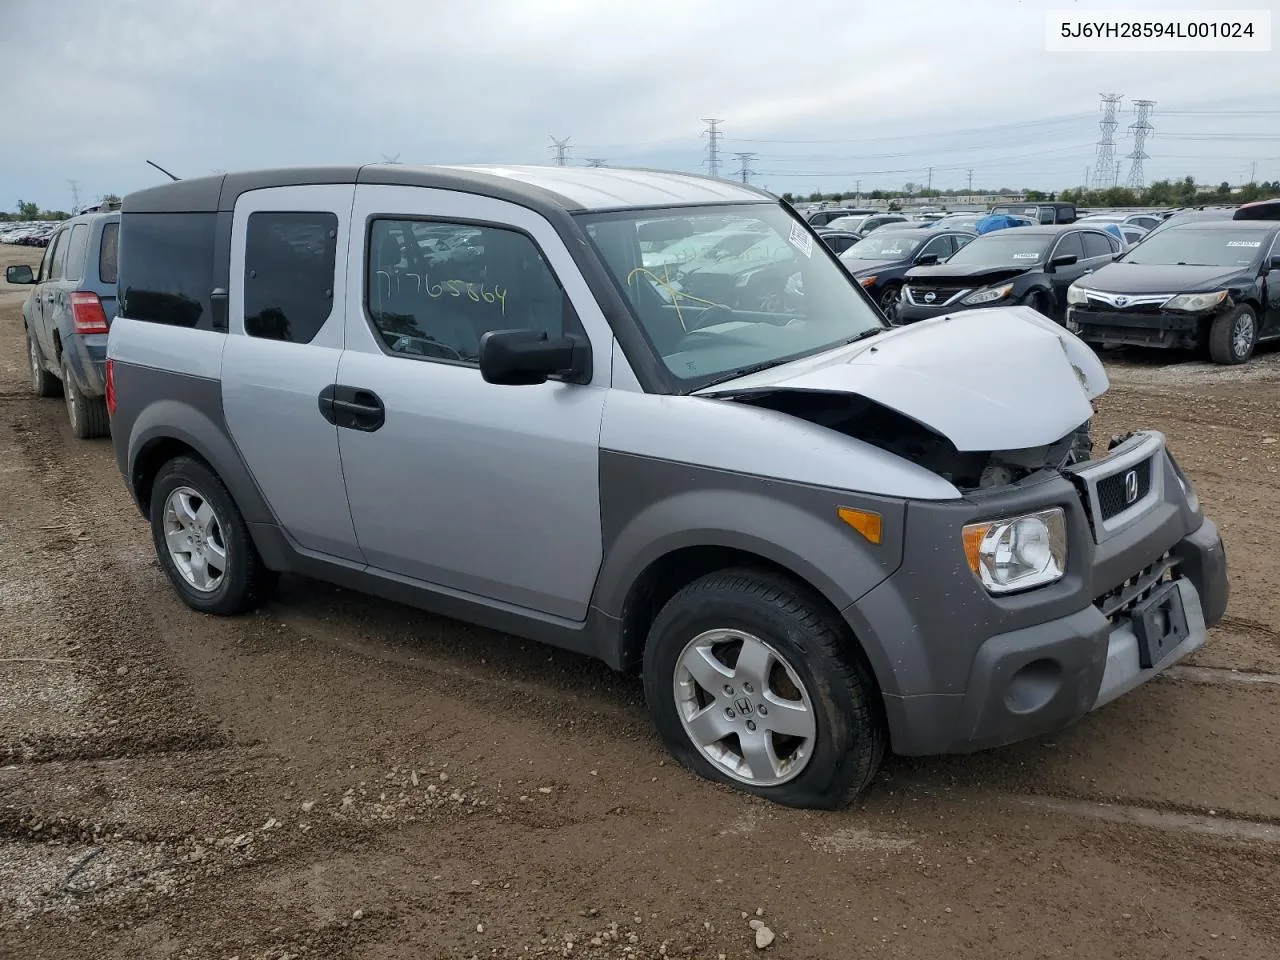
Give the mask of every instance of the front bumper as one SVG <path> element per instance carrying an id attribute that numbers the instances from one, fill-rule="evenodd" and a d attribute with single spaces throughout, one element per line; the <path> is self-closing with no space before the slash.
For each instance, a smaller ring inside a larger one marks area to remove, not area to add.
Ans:
<path id="1" fill-rule="evenodd" d="M 1067 328 L 1086 342 L 1106 345 L 1194 349 L 1200 347 L 1204 331 L 1215 315 L 1155 310 L 1093 310 L 1071 305 L 1067 313 Z"/>
<path id="2" fill-rule="evenodd" d="M 928 306 L 910 303 L 905 297 L 900 299 L 894 317 L 896 324 L 900 325 L 918 322 L 949 314 L 976 308 L 963 306 L 959 302 L 948 306 Z M 985 306 L 995 306 L 1008 305 L 1002 301 Z"/>
<path id="3" fill-rule="evenodd" d="M 1071 482 L 1061 477 L 995 496 L 999 502 L 980 506 L 972 515 L 992 517 L 1060 504 L 1068 513 L 1068 572 L 1057 584 L 1000 599 L 987 596 L 961 558 L 948 569 L 939 568 L 936 556 L 950 552 L 947 533 L 972 520 L 959 505 L 909 505 L 903 567 L 844 613 L 856 635 L 879 640 L 865 645 L 881 684 L 893 750 L 899 754 L 918 755 L 971 752 L 1057 731 L 1137 687 L 1204 644 L 1208 629 L 1223 617 L 1229 594 L 1225 554 L 1217 527 L 1188 506 L 1158 433 L 1127 444 L 1119 456 L 1132 458 L 1152 446 L 1156 468 L 1165 473 L 1153 483 L 1152 502 L 1121 526 L 1094 530 L 1086 503 Z M 1163 586 L 1180 594 L 1187 628 L 1176 644 L 1159 648 L 1159 657 L 1144 665 L 1132 614 L 1142 599 Z"/>

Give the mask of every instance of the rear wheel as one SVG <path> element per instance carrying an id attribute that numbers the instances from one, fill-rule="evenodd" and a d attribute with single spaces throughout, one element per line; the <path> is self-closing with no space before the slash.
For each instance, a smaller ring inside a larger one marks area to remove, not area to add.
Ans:
<path id="1" fill-rule="evenodd" d="M 185 604 L 201 612 L 224 615 L 245 612 L 259 605 L 276 581 L 276 574 L 265 567 L 250 537 L 242 517 L 225 485 L 205 463 L 192 457 L 179 457 L 163 465 L 155 478 L 150 501 L 150 516 L 154 542 L 161 565 Z"/>
<path id="2" fill-rule="evenodd" d="M 831 809 L 844 805 L 868 785 L 879 766 L 887 740 L 873 680 L 814 598 L 782 577 L 745 570 L 730 570 L 707 575 L 684 588 L 661 610 L 650 631 L 644 657 L 644 690 L 658 730 L 672 755 L 697 773 L 787 806 Z"/>
<path id="3" fill-rule="evenodd" d="M 56 396 L 59 386 L 58 379 L 45 369 L 42 353 L 35 338 L 29 329 L 27 335 L 30 380 L 33 392 L 40 397 L 51 397 Z"/>
<path id="4" fill-rule="evenodd" d="M 87 439 L 105 436 L 109 433 L 110 423 L 105 401 L 101 398 L 86 397 L 79 389 L 65 356 L 61 367 L 63 391 L 69 420 L 73 434 L 80 439 Z"/>
<path id="5" fill-rule="evenodd" d="M 1242 304 L 1229 314 L 1216 318 L 1211 325 L 1209 335 L 1209 353 L 1212 361 L 1219 364 L 1234 365 L 1245 363 L 1252 355 L 1257 343 L 1257 326 L 1256 317 L 1251 307 Z"/>

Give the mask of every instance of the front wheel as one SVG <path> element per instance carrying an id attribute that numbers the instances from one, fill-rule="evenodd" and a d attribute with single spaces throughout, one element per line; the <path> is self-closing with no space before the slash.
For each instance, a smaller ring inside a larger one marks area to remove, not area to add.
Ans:
<path id="1" fill-rule="evenodd" d="M 263 564 L 240 513 L 224 484 L 203 461 L 183 456 L 164 464 L 154 480 L 150 503 L 150 516 L 154 542 L 160 563 L 183 601 L 196 611 L 224 615 L 245 612 L 261 604 L 277 577 Z"/>
<path id="2" fill-rule="evenodd" d="M 1040 291 L 1033 291 L 1024 297 L 1021 303 L 1049 318 L 1051 312 L 1047 297 Z"/>
<path id="3" fill-rule="evenodd" d="M 1257 343 L 1257 326 L 1256 317 L 1251 307 L 1243 304 L 1230 313 L 1215 319 L 1210 327 L 1209 338 L 1209 353 L 1212 361 L 1219 364 L 1234 365 L 1245 363 L 1252 355 Z"/>
<path id="4" fill-rule="evenodd" d="M 897 284 L 889 284 L 884 288 L 879 298 L 879 305 L 883 314 L 890 320 L 894 318 L 901 293 L 901 286 Z"/>
<path id="5" fill-rule="evenodd" d="M 787 806 L 830 809 L 845 805 L 869 784 L 883 757 L 887 736 L 873 680 L 818 603 L 784 578 L 745 570 L 729 570 L 708 575 L 683 588 L 660 612 L 649 633 L 644 656 L 644 690 L 660 736 L 675 758 L 699 774 Z"/>

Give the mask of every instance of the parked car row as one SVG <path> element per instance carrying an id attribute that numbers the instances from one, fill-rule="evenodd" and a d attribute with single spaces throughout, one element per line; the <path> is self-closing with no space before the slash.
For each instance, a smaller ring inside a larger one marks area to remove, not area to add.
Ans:
<path id="1" fill-rule="evenodd" d="M 123 482 L 151 530 L 158 560 L 176 593 L 195 611 L 229 616 L 259 605 L 287 570 L 577 651 L 641 676 L 655 727 L 672 754 L 699 774 L 793 807 L 842 806 L 870 782 L 886 750 L 915 755 L 982 750 L 1060 729 L 1133 689 L 1201 646 L 1230 595 L 1221 539 L 1156 430 L 1140 430 L 1095 459 L 1089 432 L 1094 400 L 1107 388 L 1102 363 L 1076 336 L 1025 306 L 972 311 L 963 321 L 889 326 L 878 308 L 900 281 L 927 287 L 917 271 L 957 271 L 980 244 L 998 250 L 1006 271 L 1030 251 L 1044 276 L 1082 265 L 1054 245 L 1082 234 L 1111 243 L 1101 230 L 1040 225 L 987 233 L 897 224 L 878 228 L 837 257 L 777 199 L 752 187 L 648 170 L 371 166 L 220 174 L 130 194 L 120 212 L 83 215 L 58 226 L 39 269 L 9 267 L 8 280 L 33 286 L 24 308 L 34 392 L 54 394 L 60 380 L 77 435 L 108 426 Z M 998 268 L 970 269 L 964 283 L 1008 284 Z M 986 307 L 1024 299 L 1011 292 L 985 298 Z M 983 375 L 997 344 L 1000 375 Z"/>
<path id="2" fill-rule="evenodd" d="M 15 223 L 0 223 L 0 243 L 18 245 L 42 247 L 47 246 L 52 235 L 58 224 L 57 222 L 41 221 L 24 221 Z"/>

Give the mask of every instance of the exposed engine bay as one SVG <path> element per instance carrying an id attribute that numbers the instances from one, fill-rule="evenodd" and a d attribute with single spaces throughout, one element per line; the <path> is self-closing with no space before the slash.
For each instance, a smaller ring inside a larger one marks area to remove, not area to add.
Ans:
<path id="1" fill-rule="evenodd" d="M 1092 458 L 1093 446 L 1090 420 L 1053 443 L 1027 449 L 981 452 L 959 451 L 950 440 L 910 417 L 874 401 L 855 394 L 810 390 L 781 389 L 737 395 L 734 400 L 799 418 L 862 441 L 930 470 L 963 491 L 1010 485 L 1044 469 L 1060 470 Z"/>

